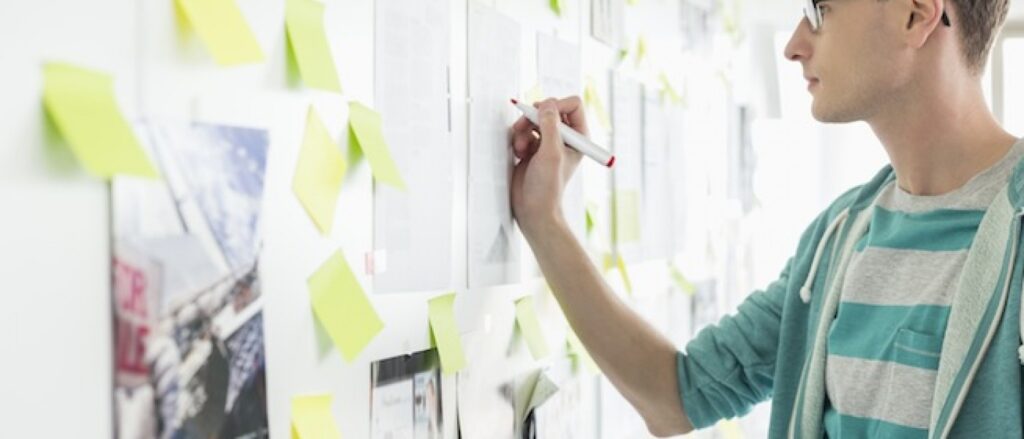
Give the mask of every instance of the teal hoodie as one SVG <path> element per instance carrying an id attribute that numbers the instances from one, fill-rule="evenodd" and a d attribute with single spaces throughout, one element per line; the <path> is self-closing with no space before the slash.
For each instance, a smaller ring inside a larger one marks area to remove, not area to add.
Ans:
<path id="1" fill-rule="evenodd" d="M 736 313 L 701 331 L 677 356 L 679 389 L 687 415 L 696 429 L 711 426 L 721 419 L 744 415 L 756 404 L 771 398 L 771 438 L 820 438 L 824 436 L 826 338 L 839 302 L 839 286 L 857 239 L 864 234 L 869 223 L 875 199 L 883 187 L 895 179 L 891 166 L 886 166 L 868 183 L 848 191 L 823 212 L 802 235 L 795 256 L 789 260 L 779 278 L 765 289 L 751 294 L 739 307 Z M 1022 437 L 1022 371 L 1021 292 L 1024 257 L 1020 243 L 1024 202 L 1024 159 L 1015 168 L 1005 188 L 988 207 L 968 255 L 953 302 L 942 348 L 931 410 L 929 438 L 962 437 Z"/>

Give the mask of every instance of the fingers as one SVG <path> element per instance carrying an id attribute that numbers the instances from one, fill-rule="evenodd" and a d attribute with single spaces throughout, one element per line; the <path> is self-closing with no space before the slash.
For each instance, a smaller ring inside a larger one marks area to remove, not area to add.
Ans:
<path id="1" fill-rule="evenodd" d="M 531 123 L 525 127 L 518 126 L 520 121 L 517 122 L 510 131 L 510 143 L 512 147 L 514 155 L 521 160 L 533 154 L 539 146 L 539 134 Z"/>
<path id="2" fill-rule="evenodd" d="M 537 153 L 560 162 L 564 154 L 564 148 L 562 139 L 558 129 L 559 124 L 561 121 L 561 114 L 554 99 L 549 99 L 542 102 L 537 106 L 538 110 L 538 117 L 540 136 L 540 146 Z"/>
<path id="3" fill-rule="evenodd" d="M 586 136 L 589 135 L 584 109 L 584 104 L 581 98 L 577 96 L 570 96 L 562 99 L 549 99 L 546 101 L 553 101 L 562 117 L 564 122 L 578 132 Z M 536 108 L 539 103 L 534 103 Z"/>
<path id="4" fill-rule="evenodd" d="M 541 107 L 549 104 L 555 113 L 555 122 L 562 122 L 584 135 L 589 135 L 583 107 L 583 102 L 577 95 L 561 99 L 550 98 L 540 102 L 533 103 L 534 108 L 538 108 L 538 115 L 541 116 Z M 531 156 L 537 152 L 543 142 L 544 137 L 540 128 L 525 117 L 519 117 L 512 126 L 510 132 L 510 140 L 515 158 L 522 160 Z M 572 150 L 572 154 L 568 157 L 570 162 L 579 163 L 579 156 Z M 561 144 L 561 136 L 557 132 L 557 123 L 555 123 L 553 133 L 558 135 L 557 141 L 551 144 Z"/>

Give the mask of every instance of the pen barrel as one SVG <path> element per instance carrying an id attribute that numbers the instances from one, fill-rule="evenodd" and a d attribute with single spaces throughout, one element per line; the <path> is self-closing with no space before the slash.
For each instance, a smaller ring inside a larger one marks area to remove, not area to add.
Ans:
<path id="1" fill-rule="evenodd" d="M 604 149 L 599 147 L 587 138 L 564 124 L 560 123 L 559 130 L 564 142 L 581 153 L 593 159 L 604 166 L 608 166 L 611 162 L 612 154 Z"/>
<path id="2" fill-rule="evenodd" d="M 598 146 L 581 134 L 577 132 L 563 122 L 558 122 L 558 129 L 564 143 L 568 146 L 591 158 L 603 166 L 611 167 L 613 161 L 613 154 L 606 150 Z M 520 103 L 514 105 L 533 123 L 538 126 L 540 125 L 539 118 L 539 113 L 536 108 Z"/>

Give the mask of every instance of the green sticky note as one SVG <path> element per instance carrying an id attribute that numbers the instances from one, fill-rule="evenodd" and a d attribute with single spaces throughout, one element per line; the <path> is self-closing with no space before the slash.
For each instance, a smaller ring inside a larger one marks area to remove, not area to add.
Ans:
<path id="1" fill-rule="evenodd" d="M 286 11 L 286 23 L 288 43 L 295 56 L 301 76 L 307 86 L 330 91 L 341 92 L 338 76 L 324 27 L 324 4 L 316 0 L 287 0 Z"/>
<path id="2" fill-rule="evenodd" d="M 670 265 L 669 268 L 671 277 L 677 287 L 683 292 L 691 296 L 696 293 L 696 288 L 682 273 L 675 265 Z"/>
<path id="3" fill-rule="evenodd" d="M 461 342 L 461 338 L 456 324 L 453 307 L 456 293 L 450 293 L 432 299 L 428 302 L 429 312 L 429 321 L 432 337 L 440 355 L 442 370 L 445 374 L 455 373 L 464 368 L 466 361 Z"/>
<path id="4" fill-rule="evenodd" d="M 112 77 L 103 73 L 62 63 L 47 63 L 44 67 L 44 104 L 47 111 L 78 159 L 87 170 L 96 176 L 106 179 L 118 174 L 157 178 L 159 174 L 140 145 L 131 127 L 121 114 L 116 102 Z"/>
<path id="5" fill-rule="evenodd" d="M 346 159 L 331 137 L 313 107 L 309 107 L 305 132 L 293 180 L 293 190 L 299 200 L 320 231 L 324 234 L 329 233 L 333 222 L 336 205 L 341 186 L 347 167 Z"/>
<path id="6" fill-rule="evenodd" d="M 592 212 L 590 207 L 588 206 L 585 211 L 586 232 L 588 235 L 592 233 L 595 226 L 595 223 L 593 218 L 594 216 Z"/>
<path id="7" fill-rule="evenodd" d="M 639 191 L 635 190 L 620 190 L 615 193 L 614 211 L 615 227 L 615 243 L 622 243 L 635 242 L 640 240 L 641 233 L 640 228 L 640 200 Z"/>
<path id="8" fill-rule="evenodd" d="M 340 431 L 331 413 L 332 396 L 325 394 L 320 395 L 297 396 L 292 399 L 292 422 L 291 426 L 293 439 L 320 439 L 341 438 Z"/>
<path id="9" fill-rule="evenodd" d="M 557 15 L 561 16 L 562 14 L 561 1 L 559 0 L 550 0 L 549 2 L 549 6 L 552 11 Z"/>
<path id="10" fill-rule="evenodd" d="M 338 251 L 319 268 L 308 280 L 312 305 L 315 315 L 347 362 L 354 360 L 365 347 L 383 328 L 383 324 L 368 298 L 352 272 L 342 252 Z"/>
<path id="11" fill-rule="evenodd" d="M 611 128 L 611 123 L 609 115 L 599 95 L 593 78 L 589 77 L 585 78 L 584 97 L 584 103 L 589 109 L 593 111 L 600 125 L 607 130 Z"/>
<path id="12" fill-rule="evenodd" d="M 620 255 L 614 259 L 616 259 L 616 266 L 619 272 L 622 279 L 627 292 L 628 293 L 632 294 L 633 290 L 630 278 L 624 259 Z"/>
<path id="13" fill-rule="evenodd" d="M 375 179 L 380 182 L 387 184 L 399 189 L 405 189 L 405 184 L 392 157 L 381 128 L 381 118 L 378 113 L 358 102 L 351 102 L 349 107 L 350 113 L 349 120 L 350 138 L 368 159 Z"/>
<path id="14" fill-rule="evenodd" d="M 568 353 L 576 358 L 577 363 L 582 363 L 585 368 L 592 374 L 599 374 L 600 370 L 598 366 L 577 336 L 571 327 L 567 333 L 566 340 Z"/>
<path id="15" fill-rule="evenodd" d="M 602 262 L 603 271 L 606 273 L 613 268 L 617 270 L 628 293 L 632 294 L 632 285 L 624 259 L 620 256 L 615 256 L 609 253 L 603 254 Z"/>
<path id="16" fill-rule="evenodd" d="M 185 16 L 218 64 L 226 66 L 258 62 L 263 60 L 263 53 L 251 30 L 234 0 L 176 0 Z"/>
<path id="17" fill-rule="evenodd" d="M 661 92 L 663 100 L 667 97 L 672 103 L 677 104 L 682 103 L 682 98 L 678 92 L 674 88 L 666 73 L 661 71 L 658 78 L 661 86 Z"/>
<path id="18" fill-rule="evenodd" d="M 532 296 L 527 296 L 516 301 L 516 320 L 520 330 L 534 359 L 539 360 L 548 356 L 549 352 L 548 346 L 535 309 L 534 301 Z"/>
<path id="19" fill-rule="evenodd" d="M 647 45 L 645 37 L 641 35 L 638 38 L 636 50 L 636 64 L 638 65 L 642 63 L 646 57 L 647 53 Z"/>

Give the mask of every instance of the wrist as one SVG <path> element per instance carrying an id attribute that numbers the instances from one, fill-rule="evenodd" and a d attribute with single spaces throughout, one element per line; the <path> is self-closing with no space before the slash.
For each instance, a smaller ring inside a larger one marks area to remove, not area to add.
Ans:
<path id="1" fill-rule="evenodd" d="M 536 239 L 543 239 L 557 233 L 569 230 L 567 223 L 560 209 L 548 214 L 535 216 L 519 222 L 520 228 L 524 236 L 528 241 L 532 241 Z"/>

